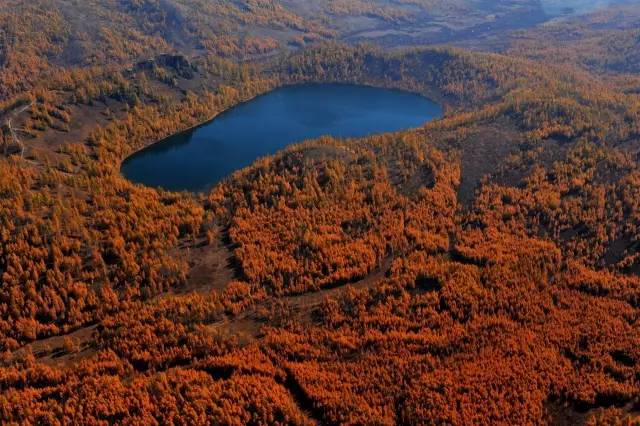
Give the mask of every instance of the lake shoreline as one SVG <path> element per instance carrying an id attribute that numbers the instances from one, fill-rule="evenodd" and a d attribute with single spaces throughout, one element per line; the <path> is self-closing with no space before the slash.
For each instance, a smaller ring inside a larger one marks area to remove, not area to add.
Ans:
<path id="1" fill-rule="evenodd" d="M 421 126 L 443 117 L 446 103 L 433 101 L 434 96 L 387 85 L 363 84 L 346 82 L 303 81 L 277 85 L 229 107 L 198 123 L 143 146 L 124 157 L 120 163 L 120 174 L 132 182 L 176 192 L 186 191 L 197 194 L 209 191 L 225 177 L 262 157 L 275 154 L 287 146 L 326 135 L 341 138 L 354 138 L 397 131 Z M 182 148 L 192 151 L 193 155 L 188 158 L 182 153 L 174 154 L 174 161 L 169 161 L 163 152 L 191 143 L 192 138 L 201 138 L 207 133 L 207 140 L 218 138 L 218 147 L 224 151 L 213 153 L 211 149 Z M 250 111 L 257 105 L 271 103 L 263 112 L 253 111 L 252 126 L 237 121 L 232 114 L 245 110 Z M 220 127 L 221 120 L 231 122 L 236 128 L 225 136 L 225 128 L 219 128 L 218 133 L 212 134 L 206 129 Z M 248 129 L 258 125 L 272 133 L 261 134 L 257 128 L 254 135 Z M 156 157 L 158 165 L 143 161 L 144 155 Z M 249 164 L 246 149 L 252 146 L 255 151 Z M 203 156 L 212 161 L 209 168 L 204 163 Z M 272 128 L 274 117 L 281 127 Z M 204 172 L 209 175 L 210 183 L 205 183 Z M 311 93 L 318 99 L 312 100 L 307 99 Z M 265 119 L 264 114 L 277 114 Z M 228 160 L 219 160 L 226 155 Z M 328 125 L 326 129 L 317 126 Z M 245 139 L 237 142 L 238 137 Z M 222 170 L 217 174 L 214 170 Z M 159 171 L 163 167 L 167 170 Z"/>

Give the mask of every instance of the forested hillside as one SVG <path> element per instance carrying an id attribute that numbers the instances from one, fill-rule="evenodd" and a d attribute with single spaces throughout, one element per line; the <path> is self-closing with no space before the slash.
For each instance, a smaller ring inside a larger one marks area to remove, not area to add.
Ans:
<path id="1" fill-rule="evenodd" d="M 17 424 L 635 424 L 640 410 L 640 234 L 640 140 L 639 13 L 630 5 L 507 32 L 499 26 L 473 41 L 473 50 L 440 45 L 388 48 L 407 41 L 388 37 L 364 45 L 345 30 L 344 23 L 372 19 L 393 26 L 415 25 L 422 13 L 457 28 L 540 10 L 539 2 L 323 1 L 88 0 L 0 0 L 0 423 Z M 414 130 L 347 140 L 328 137 L 296 144 L 238 171 L 206 193 L 170 192 L 133 184 L 120 175 L 121 161 L 134 152 L 277 87 L 308 82 L 354 83 L 416 92 L 444 105 L 444 117 Z M 464 24 L 448 19 L 453 16 L 472 19 Z"/>

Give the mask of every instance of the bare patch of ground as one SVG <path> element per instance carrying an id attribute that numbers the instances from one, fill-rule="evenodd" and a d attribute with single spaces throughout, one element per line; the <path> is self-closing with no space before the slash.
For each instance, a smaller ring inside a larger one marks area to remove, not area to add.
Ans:
<path id="1" fill-rule="evenodd" d="M 220 291 L 224 290 L 227 284 L 235 277 L 234 264 L 234 256 L 230 245 L 221 238 L 217 238 L 213 244 L 209 244 L 202 238 L 194 244 L 183 242 L 175 252 L 176 257 L 187 262 L 190 268 L 185 286 L 174 289 L 171 294 L 182 294 L 194 292 L 203 294 L 213 291 Z M 222 230 L 218 228 L 213 231 L 220 236 Z"/>
<path id="2" fill-rule="evenodd" d="M 460 143 L 461 159 L 461 181 L 458 191 L 458 199 L 464 208 L 470 206 L 475 197 L 475 192 L 484 177 L 496 173 L 507 157 L 519 150 L 521 142 L 521 137 L 513 124 L 506 120 L 501 120 L 488 126 L 478 127 L 470 131 L 468 137 Z"/>
<path id="3" fill-rule="evenodd" d="M 578 410 L 569 405 L 562 404 L 558 402 L 549 402 L 545 404 L 545 408 L 547 415 L 548 424 L 555 426 L 578 426 L 590 424 L 594 424 L 593 420 L 605 415 L 607 411 L 605 407 L 592 408 L 585 410 Z M 640 413 L 635 405 L 631 403 L 620 407 L 613 407 L 613 409 L 621 416 L 621 424 L 637 424 L 640 420 Z M 624 417 L 628 418 L 626 422 L 622 421 Z M 607 422 L 602 424 L 611 424 Z M 596 421 L 596 424 L 601 424 Z"/>
<path id="4" fill-rule="evenodd" d="M 93 336 L 97 329 L 98 325 L 91 325 L 77 330 L 67 334 L 48 338 L 35 341 L 14 352 L 12 357 L 19 358 L 31 353 L 41 362 L 48 365 L 64 365 L 73 364 L 77 362 L 90 357 L 95 353 L 95 349 L 90 345 Z"/>

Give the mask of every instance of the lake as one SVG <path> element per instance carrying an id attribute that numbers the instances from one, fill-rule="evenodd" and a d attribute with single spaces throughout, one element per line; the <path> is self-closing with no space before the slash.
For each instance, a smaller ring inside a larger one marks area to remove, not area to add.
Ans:
<path id="1" fill-rule="evenodd" d="M 618 4 L 622 4 L 629 3 L 625 0 L 541 0 L 541 5 L 543 9 L 549 16 L 554 17 L 561 15 L 569 15 L 590 13 L 591 12 Z"/>
<path id="2" fill-rule="evenodd" d="M 419 95 L 396 90 L 376 88 L 365 86 L 334 84 L 307 84 L 280 88 L 224 112 L 211 121 L 191 130 L 172 136 L 134 154 L 123 162 L 121 170 L 124 176 L 134 182 L 170 190 L 201 191 L 211 187 L 235 171 L 252 164 L 257 158 L 272 154 L 290 144 L 326 135 L 337 137 L 359 137 L 417 127 L 442 115 L 442 110 L 439 105 Z"/>

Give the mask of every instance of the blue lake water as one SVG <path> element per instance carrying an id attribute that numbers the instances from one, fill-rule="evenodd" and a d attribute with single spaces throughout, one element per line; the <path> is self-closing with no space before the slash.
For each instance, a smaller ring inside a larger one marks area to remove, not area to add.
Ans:
<path id="1" fill-rule="evenodd" d="M 123 162 L 121 170 L 124 176 L 132 181 L 150 186 L 173 190 L 199 191 L 207 189 L 237 170 L 252 164 L 256 159 L 276 152 L 289 144 L 326 135 L 337 137 L 358 137 L 416 127 L 441 116 L 442 110 L 440 106 L 419 95 L 401 91 L 352 85 L 328 84 L 309 84 L 280 88 L 231 109 L 219 115 L 213 120 L 194 129 L 170 137 L 134 154 Z"/>
<path id="2" fill-rule="evenodd" d="M 560 15 L 575 14 L 583 14 L 592 12 L 618 4 L 630 3 L 626 0 L 541 0 L 541 6 L 546 13 L 552 17 Z"/>

